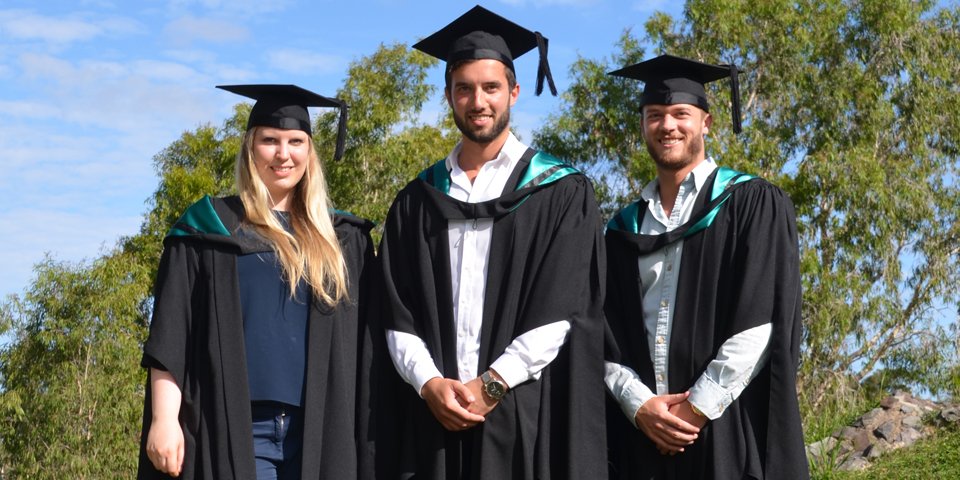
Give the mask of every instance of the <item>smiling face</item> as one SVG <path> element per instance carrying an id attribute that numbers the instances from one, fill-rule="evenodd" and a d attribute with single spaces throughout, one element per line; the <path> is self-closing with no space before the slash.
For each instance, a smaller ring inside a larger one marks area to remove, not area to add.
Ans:
<path id="1" fill-rule="evenodd" d="M 507 77 L 507 67 L 499 61 L 490 59 L 480 59 L 463 64 L 450 73 L 450 86 L 446 93 L 448 102 L 452 108 L 454 121 L 466 140 L 481 144 L 488 144 L 507 135 L 510 115 L 510 107 L 516 102 L 519 92 L 519 85 L 515 84 L 511 87 Z"/>
<path id="2" fill-rule="evenodd" d="M 651 104 L 643 106 L 642 122 L 643 136 L 648 151 L 660 170 L 679 171 L 693 168 L 705 158 L 703 136 L 707 134 L 712 123 L 712 116 L 698 107 L 690 104 L 676 104 L 670 105 Z"/>
<path id="3" fill-rule="evenodd" d="M 258 127 L 254 137 L 252 151 L 257 173 L 269 192 L 274 204 L 272 208 L 279 210 L 287 210 L 289 201 L 296 186 L 304 176 L 309 161 L 312 140 L 308 134 L 301 130 L 266 127 Z"/>

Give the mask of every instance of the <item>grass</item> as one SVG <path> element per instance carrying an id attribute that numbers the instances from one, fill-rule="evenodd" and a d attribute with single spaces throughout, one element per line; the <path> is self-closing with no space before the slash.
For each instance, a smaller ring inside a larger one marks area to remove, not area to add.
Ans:
<path id="1" fill-rule="evenodd" d="M 955 427 L 938 430 L 933 436 L 918 442 L 912 447 L 892 451 L 875 460 L 869 468 L 860 472 L 831 472 L 825 476 L 816 478 L 836 480 L 860 480 L 901 479 L 905 480 L 920 479 L 953 479 L 960 478 L 960 427 Z"/>

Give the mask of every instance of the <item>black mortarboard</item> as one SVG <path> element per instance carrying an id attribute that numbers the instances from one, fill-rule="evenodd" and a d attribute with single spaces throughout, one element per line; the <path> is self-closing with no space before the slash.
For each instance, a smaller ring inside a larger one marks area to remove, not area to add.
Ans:
<path id="1" fill-rule="evenodd" d="M 312 136 L 311 123 L 307 107 L 327 107 L 339 109 L 338 133 L 334 160 L 339 160 L 343 156 L 347 119 L 347 107 L 345 103 L 335 98 L 326 97 L 294 85 L 266 84 L 255 84 L 251 85 L 219 85 L 218 88 L 256 100 L 248 120 L 247 129 L 257 126 L 265 126 L 277 128 L 301 130 Z"/>
<path id="2" fill-rule="evenodd" d="M 512 22 L 478 5 L 440 30 L 417 43 L 412 47 L 449 63 L 467 59 L 492 59 L 500 61 L 516 74 L 512 61 L 536 47 L 539 53 L 539 62 L 535 94 L 540 95 L 545 77 L 551 92 L 555 96 L 557 92 L 547 60 L 547 48 L 548 40 L 538 32 L 531 31 Z"/>
<path id="3" fill-rule="evenodd" d="M 713 65 L 670 55 L 662 55 L 655 58 L 614 71 L 609 74 L 643 81 L 645 84 L 640 107 L 649 104 L 693 104 L 709 112 L 709 107 L 704 84 L 727 77 L 731 77 L 733 129 L 735 133 L 740 133 L 741 129 L 738 75 L 740 70 L 734 65 Z"/>

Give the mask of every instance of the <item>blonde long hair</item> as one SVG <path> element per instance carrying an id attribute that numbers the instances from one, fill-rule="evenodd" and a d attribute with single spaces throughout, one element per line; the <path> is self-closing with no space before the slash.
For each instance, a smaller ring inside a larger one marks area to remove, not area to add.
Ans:
<path id="1" fill-rule="evenodd" d="M 308 159 L 304 175 L 294 189 L 289 207 L 292 234 L 287 232 L 271 210 L 272 201 L 268 190 L 258 173 L 254 162 L 253 147 L 257 126 L 246 130 L 236 162 L 236 182 L 246 215 L 246 221 L 259 234 L 270 242 L 294 295 L 300 280 L 305 280 L 310 287 L 315 298 L 330 306 L 335 305 L 348 296 L 348 283 L 346 266 L 330 213 L 331 207 L 323 170 L 312 137 L 309 142 Z"/>

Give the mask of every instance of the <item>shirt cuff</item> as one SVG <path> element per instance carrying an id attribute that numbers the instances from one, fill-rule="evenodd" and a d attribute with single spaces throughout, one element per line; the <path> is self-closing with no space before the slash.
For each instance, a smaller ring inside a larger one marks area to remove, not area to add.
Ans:
<path id="1" fill-rule="evenodd" d="M 491 364 L 490 369 L 495 370 L 506 384 L 508 388 L 512 388 L 517 385 L 526 381 L 531 378 L 526 365 L 521 359 L 509 354 L 504 354 Z"/>
<path id="2" fill-rule="evenodd" d="M 422 399 L 422 391 L 423 387 L 428 381 L 443 376 L 432 362 L 425 364 L 422 362 L 412 368 L 412 386 L 421 397 Z"/>
<path id="3" fill-rule="evenodd" d="M 652 390 L 637 379 L 626 384 L 618 400 L 622 410 L 634 427 L 638 428 L 636 424 L 636 415 L 639 410 L 646 401 L 655 396 Z"/>
<path id="4" fill-rule="evenodd" d="M 690 390 L 690 395 L 687 400 L 698 409 L 705 416 L 711 420 L 715 420 L 720 417 L 728 406 L 734 401 L 728 391 L 704 375 L 701 376 Z"/>

